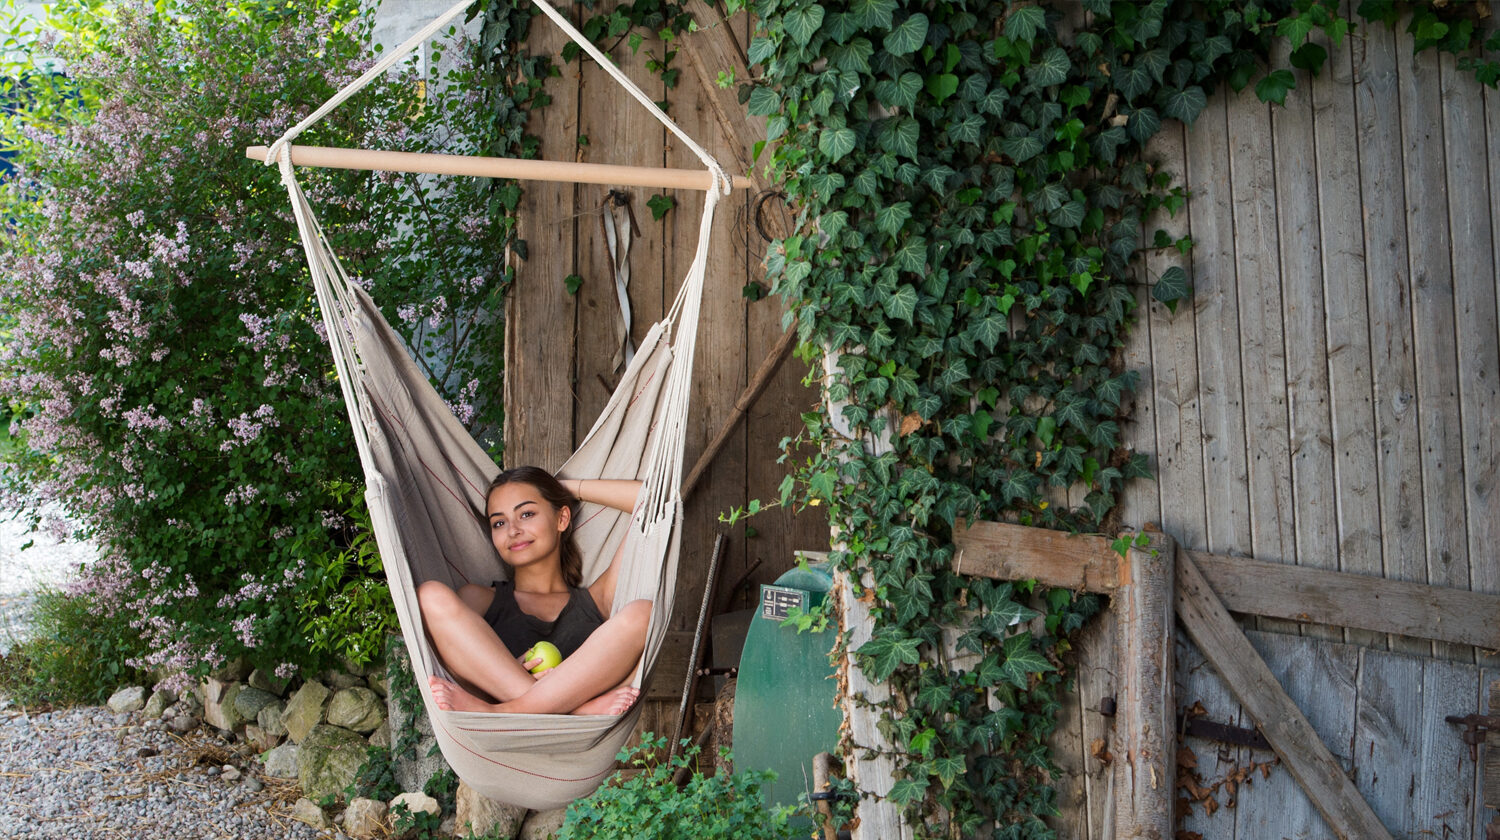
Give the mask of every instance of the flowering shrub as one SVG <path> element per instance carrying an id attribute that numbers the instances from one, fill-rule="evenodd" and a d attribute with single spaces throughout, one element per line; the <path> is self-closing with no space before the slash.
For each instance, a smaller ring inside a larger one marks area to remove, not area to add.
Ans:
<path id="1" fill-rule="evenodd" d="M 269 142 L 369 66 L 358 2 L 99 3 L 71 0 L 52 11 L 61 37 L 14 66 L 0 139 L 15 150 L 13 175 L 0 192 L 7 224 L 0 234 L 0 354 L 0 404 L 8 404 L 15 444 L 3 450 L 10 504 L 60 501 L 107 550 L 79 585 L 106 610 L 125 616 L 140 637 L 131 664 L 166 674 L 200 671 L 241 655 L 283 677 L 332 657 L 369 660 L 368 632 L 382 630 L 392 611 L 360 524 L 348 513 L 363 482 L 284 190 L 275 169 L 245 160 L 244 146 Z M 326 170 L 302 172 L 305 187 L 352 276 L 363 277 L 434 382 L 482 441 L 497 437 L 499 411 L 499 303 L 509 279 L 503 264 L 517 188 L 474 179 L 434 185 L 412 177 Z M 467 152 L 494 144 L 466 97 L 469 68 L 450 58 L 447 80 L 423 86 L 409 73 L 392 75 L 302 136 L 301 144 Z M 53 51 L 67 63 L 67 78 L 29 72 Z"/>

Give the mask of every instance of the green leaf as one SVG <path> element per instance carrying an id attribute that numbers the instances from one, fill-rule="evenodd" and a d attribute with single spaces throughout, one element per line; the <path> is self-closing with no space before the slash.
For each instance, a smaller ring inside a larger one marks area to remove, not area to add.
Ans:
<path id="1" fill-rule="evenodd" d="M 895 57 L 911 54 L 921 48 L 925 42 L 930 22 L 924 13 L 918 12 L 913 14 L 890 31 L 882 42 L 886 51 Z"/>
<path id="2" fill-rule="evenodd" d="M 676 200 L 669 196 L 662 194 L 657 194 L 648 199 L 647 204 L 652 214 L 654 220 L 660 221 L 676 204 Z"/>
<path id="3" fill-rule="evenodd" d="M 892 205 L 884 207 L 877 211 L 875 218 L 877 228 L 888 235 L 895 236 L 906 222 L 912 217 L 911 202 L 903 201 Z"/>
<path id="4" fill-rule="evenodd" d="M 1189 295 L 1191 290 L 1186 273 L 1181 267 L 1173 266 L 1163 272 L 1152 289 L 1152 297 L 1165 305 L 1171 312 L 1175 313 L 1178 302 Z"/>
<path id="5" fill-rule="evenodd" d="M 776 49 L 775 43 L 766 37 L 756 37 L 752 41 L 748 51 L 747 60 L 750 65 L 760 64 L 765 62 L 774 56 Z"/>
<path id="6" fill-rule="evenodd" d="M 993 350 L 1008 329 L 1008 320 L 1003 314 L 997 311 L 988 313 L 973 325 L 973 336 L 989 350 Z"/>
<path id="7" fill-rule="evenodd" d="M 1056 669 L 1042 654 L 1033 647 L 1033 637 L 1028 633 L 1020 633 L 1006 639 L 1003 645 L 1005 658 L 1001 666 L 1001 677 L 1016 687 L 1023 689 L 1027 687 L 1029 675 Z"/>
<path id="8" fill-rule="evenodd" d="M 869 641 L 859 648 L 858 654 L 869 658 L 869 667 L 866 672 L 871 679 L 877 682 L 885 682 L 895 670 L 903 665 L 915 665 L 920 660 L 919 649 L 920 640 L 914 637 L 900 635 L 900 631 L 892 630 L 880 631 Z"/>
<path id="9" fill-rule="evenodd" d="M 852 128 L 843 127 L 822 132 L 818 141 L 819 151 L 828 157 L 831 162 L 836 162 L 854 149 L 856 145 L 856 135 Z"/>
<path id="10" fill-rule="evenodd" d="M 889 317 L 911 323 L 914 317 L 918 298 L 917 290 L 913 287 L 908 285 L 902 285 L 883 302 L 884 309 Z"/>
<path id="11" fill-rule="evenodd" d="M 1319 73 L 1328 56 L 1327 50 L 1317 43 L 1309 42 L 1295 50 L 1289 55 L 1289 60 L 1293 67 L 1304 70 L 1315 76 Z"/>
<path id="12" fill-rule="evenodd" d="M 1046 25 L 1046 16 L 1044 8 L 1038 5 L 1029 5 L 1020 7 L 1012 7 L 1004 25 L 1004 34 L 1006 38 L 1012 41 L 1032 42 L 1038 32 L 1043 31 Z"/>
<path id="13" fill-rule="evenodd" d="M 893 20 L 893 13 L 897 6 L 896 0 L 854 0 L 850 6 L 850 14 L 855 18 L 857 25 L 863 28 L 882 30 L 891 28 Z"/>
<path id="14" fill-rule="evenodd" d="M 1193 123 L 1206 106 L 1207 98 L 1202 88 L 1196 85 L 1181 89 L 1166 89 L 1157 100 L 1163 114 L 1170 118 L 1189 124 Z"/>
<path id="15" fill-rule="evenodd" d="M 1027 70 L 1029 82 L 1038 87 L 1045 87 L 1064 83 L 1072 67 L 1071 62 L 1066 52 L 1062 48 L 1054 46 L 1045 51 Z"/>
<path id="16" fill-rule="evenodd" d="M 824 20 L 825 11 L 821 5 L 813 5 L 800 9 L 790 9 L 783 17 L 783 23 L 786 33 L 791 36 L 795 43 L 801 46 L 807 45 Z"/>
<path id="17" fill-rule="evenodd" d="M 571 274 L 564 278 L 565 287 L 569 295 L 576 295 L 583 283 L 583 278 L 576 274 Z"/>
<path id="18" fill-rule="evenodd" d="M 926 793 L 926 784 L 910 778 L 904 778 L 894 783 L 886 797 L 900 808 L 906 808 L 910 803 L 920 800 Z"/>
<path id="19" fill-rule="evenodd" d="M 1039 154 L 1045 147 L 1041 140 L 1028 134 L 1002 140 L 1000 144 L 1001 151 L 1017 163 L 1024 163 Z"/>
<path id="20" fill-rule="evenodd" d="M 926 81 L 926 90 L 937 102 L 941 103 L 950 97 L 958 90 L 959 80 L 956 75 L 944 73 L 929 77 Z"/>
<path id="21" fill-rule="evenodd" d="M 1290 70 L 1279 69 L 1272 72 L 1258 82 L 1255 87 L 1255 94 L 1260 101 L 1280 105 L 1284 105 L 1286 97 L 1290 91 L 1296 88 L 1296 81 Z"/>
<path id="22" fill-rule="evenodd" d="M 897 269 L 915 273 L 920 273 L 925 270 L 927 262 L 927 244 L 925 238 L 918 236 L 912 236 L 904 242 L 901 246 L 892 256 L 892 261 Z"/>
<path id="23" fill-rule="evenodd" d="M 753 116 L 769 116 L 778 112 L 781 108 L 781 98 L 771 87 L 764 85 L 757 85 L 751 89 L 748 101 L 748 112 Z"/>
<path id="24" fill-rule="evenodd" d="M 956 756 L 945 756 L 936 758 L 933 762 L 933 768 L 944 788 L 951 788 L 955 780 L 963 776 L 966 769 L 966 759 L 961 755 Z"/>

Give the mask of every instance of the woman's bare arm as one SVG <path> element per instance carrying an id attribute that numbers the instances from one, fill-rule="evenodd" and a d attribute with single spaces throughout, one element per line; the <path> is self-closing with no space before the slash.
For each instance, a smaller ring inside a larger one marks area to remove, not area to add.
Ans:
<path id="1" fill-rule="evenodd" d="M 567 489 L 584 502 L 599 504 L 629 513 L 633 512 L 642 482 L 635 480 L 613 479 L 564 479 L 562 482 Z"/>

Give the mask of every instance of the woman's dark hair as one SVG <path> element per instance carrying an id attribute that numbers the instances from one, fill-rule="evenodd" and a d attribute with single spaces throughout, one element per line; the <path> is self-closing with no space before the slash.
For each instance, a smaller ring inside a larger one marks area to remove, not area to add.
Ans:
<path id="1" fill-rule="evenodd" d="M 570 587 L 582 586 L 583 573 L 582 554 L 574 538 L 582 502 L 564 487 L 550 472 L 535 466 L 519 466 L 502 472 L 491 482 L 485 494 L 486 504 L 494 490 L 511 483 L 526 484 L 536 488 L 545 500 L 557 510 L 567 507 L 572 511 L 568 528 L 560 535 L 561 570 L 566 584 Z"/>

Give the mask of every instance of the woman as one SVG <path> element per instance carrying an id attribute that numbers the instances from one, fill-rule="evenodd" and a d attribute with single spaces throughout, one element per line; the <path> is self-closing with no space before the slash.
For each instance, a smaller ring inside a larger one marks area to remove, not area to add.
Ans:
<path id="1" fill-rule="evenodd" d="M 590 586 L 582 589 L 582 557 L 572 537 L 580 499 L 631 512 L 641 484 L 632 480 L 559 480 L 537 467 L 520 467 L 500 473 L 487 491 L 487 514 L 493 544 L 510 571 L 510 581 L 496 581 L 494 587 L 467 583 L 456 591 L 440 581 L 426 581 L 418 587 L 419 606 L 428 632 L 445 664 L 459 682 L 429 677 L 436 704 L 446 710 L 522 713 L 624 714 L 640 695 L 629 683 L 643 650 L 652 604 L 648 599 L 629 602 L 616 611 L 611 609 L 624 548 L 617 552 L 607 570 Z M 564 656 L 562 663 L 536 676 L 529 672 L 541 659 L 522 662 L 517 658 L 542 639 L 554 642 Z"/>

